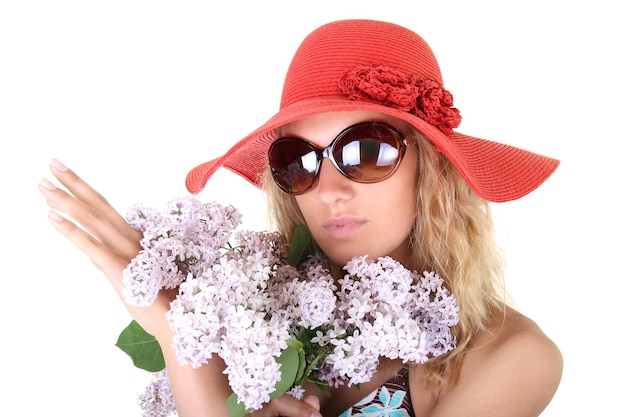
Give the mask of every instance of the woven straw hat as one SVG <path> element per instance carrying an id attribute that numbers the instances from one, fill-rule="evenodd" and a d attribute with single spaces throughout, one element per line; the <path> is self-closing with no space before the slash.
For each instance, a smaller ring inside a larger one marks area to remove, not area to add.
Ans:
<path id="1" fill-rule="evenodd" d="M 279 111 L 263 125 L 237 143 L 222 156 L 197 166 L 188 173 L 186 180 L 187 189 L 194 194 L 198 194 L 218 167 L 226 167 L 258 187 L 267 165 L 267 149 L 276 137 L 276 129 L 296 119 L 327 112 L 366 110 L 393 116 L 409 123 L 431 140 L 438 151 L 444 153 L 475 192 L 486 200 L 500 202 L 517 199 L 534 190 L 552 174 L 559 164 L 557 160 L 511 146 L 466 135 L 454 131 L 461 119 L 459 111 L 453 106 L 452 95 L 444 89 L 439 66 L 431 49 L 421 37 L 406 28 L 390 23 L 368 20 L 341 20 L 321 26 L 305 38 L 293 58 L 286 76 Z"/>

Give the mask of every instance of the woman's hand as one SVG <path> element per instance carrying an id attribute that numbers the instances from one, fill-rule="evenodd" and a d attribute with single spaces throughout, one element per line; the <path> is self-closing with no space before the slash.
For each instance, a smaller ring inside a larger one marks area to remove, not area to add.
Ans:
<path id="1" fill-rule="evenodd" d="M 272 400 L 260 410 L 253 411 L 250 415 L 250 417 L 276 417 L 280 416 L 287 417 L 322 417 L 320 413 L 320 403 L 318 397 L 314 396 L 309 396 L 301 401 L 286 394 Z"/>
<path id="2" fill-rule="evenodd" d="M 61 189 L 47 179 L 42 179 L 39 184 L 39 188 L 50 207 L 49 220 L 56 229 L 79 249 L 87 255 L 95 265 L 108 279 L 120 297 L 124 301 L 122 290 L 122 275 L 123 271 L 140 250 L 141 233 L 131 227 L 121 215 L 97 192 L 77 175 L 58 160 L 51 160 L 50 169 L 52 174 L 67 190 Z M 166 339 L 170 330 L 164 316 L 174 295 L 174 293 L 162 291 L 159 297 L 150 307 L 134 307 L 123 302 L 135 320 L 147 331 L 159 339 L 160 334 Z"/>
<path id="3" fill-rule="evenodd" d="M 65 189 L 59 187 L 45 178 L 40 181 L 39 188 L 51 209 L 49 213 L 49 221 L 60 233 L 90 258 L 94 265 L 106 276 L 132 316 L 145 330 L 157 338 L 162 348 L 178 413 L 181 417 L 203 415 L 226 415 L 225 403 L 231 391 L 224 373 L 224 363 L 216 356 L 207 364 L 197 369 L 178 364 L 171 346 L 172 332 L 166 319 L 166 314 L 175 295 L 175 290 L 161 290 L 156 301 L 146 307 L 137 307 L 127 304 L 124 299 L 122 278 L 124 270 L 141 249 L 140 241 L 143 235 L 131 227 L 121 215 L 97 192 L 77 175 L 58 160 L 52 160 L 50 167 L 52 175 Z M 320 406 L 317 397 L 312 396 L 302 401 L 285 395 L 273 400 L 262 409 L 254 412 L 253 417 L 287 416 L 292 417 L 322 417 L 319 413 Z"/>

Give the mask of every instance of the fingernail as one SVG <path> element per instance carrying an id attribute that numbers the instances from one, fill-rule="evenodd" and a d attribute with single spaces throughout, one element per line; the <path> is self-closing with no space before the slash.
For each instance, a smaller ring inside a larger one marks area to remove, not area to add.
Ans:
<path id="1" fill-rule="evenodd" d="M 322 417 L 322 415 L 320 413 L 316 412 L 312 412 L 311 415 L 311 417 Z"/>
<path id="2" fill-rule="evenodd" d="M 48 180 L 44 178 L 42 178 L 39 183 L 42 186 L 47 189 L 52 190 L 56 190 L 57 188 L 53 183 Z"/>
<path id="3" fill-rule="evenodd" d="M 48 214 L 49 219 L 54 221 L 56 222 L 60 222 L 64 221 L 64 218 L 56 212 L 51 210 L 50 212 L 49 210 L 49 216 Z"/>
<path id="4" fill-rule="evenodd" d="M 56 169 L 59 171 L 64 172 L 68 171 L 68 169 L 63 163 L 58 160 L 53 158 L 51 161 L 51 165 Z"/>

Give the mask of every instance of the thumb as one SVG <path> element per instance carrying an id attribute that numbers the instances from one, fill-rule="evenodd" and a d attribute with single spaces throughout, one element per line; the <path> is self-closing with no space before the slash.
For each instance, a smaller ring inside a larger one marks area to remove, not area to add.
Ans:
<path id="1" fill-rule="evenodd" d="M 312 395 L 307 397 L 303 400 L 303 401 L 314 408 L 316 409 L 314 410 L 320 411 L 320 402 L 318 397 Z"/>

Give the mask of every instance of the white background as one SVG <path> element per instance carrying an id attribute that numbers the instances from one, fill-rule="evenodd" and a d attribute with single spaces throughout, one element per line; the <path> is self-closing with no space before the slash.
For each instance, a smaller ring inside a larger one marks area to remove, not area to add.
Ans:
<path id="1" fill-rule="evenodd" d="M 8 415 L 139 416 L 136 397 L 148 380 L 113 343 L 129 318 L 103 276 L 47 223 L 47 208 L 36 187 L 51 157 L 58 157 L 98 189 L 123 213 L 135 201 L 158 205 L 170 197 L 184 194 L 184 176 L 193 165 L 215 157 L 270 117 L 277 109 L 282 81 L 291 56 L 304 36 L 322 23 L 343 18 L 371 18 L 393 21 L 417 31 L 431 44 L 441 64 L 445 82 L 464 118 L 458 131 L 519 146 L 562 159 L 562 165 L 547 182 L 527 198 L 495 206 L 499 237 L 508 257 L 507 283 L 519 309 L 537 321 L 562 349 L 566 364 L 561 387 L 543 416 L 624 416 L 624 362 L 624 171 L 624 15 L 614 1 L 357 1 L 215 2 L 16 0 L 0 4 L 0 119 L 2 203 L 2 299 L 0 303 L 2 407 Z M 246 228 L 264 229 L 263 200 L 250 184 L 225 171 L 218 173 L 199 198 L 235 204 L 243 211 Z"/>

